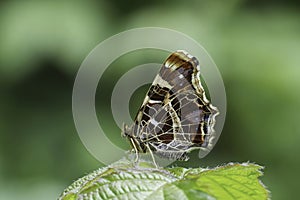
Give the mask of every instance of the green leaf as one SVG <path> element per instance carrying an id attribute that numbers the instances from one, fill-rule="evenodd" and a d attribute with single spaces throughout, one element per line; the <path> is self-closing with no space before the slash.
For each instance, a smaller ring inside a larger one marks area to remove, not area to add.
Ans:
<path id="1" fill-rule="evenodd" d="M 152 163 L 142 161 L 135 167 L 130 161 L 123 159 L 107 167 L 101 168 L 82 178 L 76 181 L 64 191 L 59 199 L 62 200 L 90 199 L 94 200 L 107 199 L 143 199 L 148 200 L 153 199 L 170 200 L 174 200 L 178 199 L 183 200 L 199 199 L 206 200 L 218 199 L 222 200 L 239 199 L 268 199 L 269 193 L 264 186 L 258 179 L 262 174 L 262 167 L 258 165 L 249 163 L 236 164 L 230 163 L 224 166 L 211 169 L 193 168 L 195 169 L 179 168 L 181 167 L 163 169 L 154 167 Z"/>
<path id="2" fill-rule="evenodd" d="M 234 164 L 232 163 L 225 166 L 214 169 L 208 170 L 202 172 L 200 177 L 196 174 L 190 176 L 196 176 L 196 182 L 197 186 L 207 193 L 212 194 L 218 199 L 267 199 L 269 193 L 258 179 L 262 175 L 261 171 L 263 167 L 255 164 L 246 163 L 240 164 Z"/>

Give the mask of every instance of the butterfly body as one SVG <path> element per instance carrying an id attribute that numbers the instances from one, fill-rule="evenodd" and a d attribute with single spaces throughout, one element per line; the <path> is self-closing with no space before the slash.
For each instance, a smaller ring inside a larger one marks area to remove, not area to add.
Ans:
<path id="1" fill-rule="evenodd" d="M 211 150 L 214 144 L 215 133 L 214 130 L 215 118 L 218 114 L 217 108 L 213 106 L 205 96 L 205 92 L 201 84 L 200 77 L 200 68 L 198 60 L 184 51 L 176 51 L 167 58 L 153 82 L 134 121 L 133 125 L 129 127 L 125 125 L 122 131 L 122 135 L 128 138 L 136 153 L 141 152 L 141 153 L 152 152 L 164 158 L 179 160 L 189 160 L 187 153 L 195 149 Z"/>

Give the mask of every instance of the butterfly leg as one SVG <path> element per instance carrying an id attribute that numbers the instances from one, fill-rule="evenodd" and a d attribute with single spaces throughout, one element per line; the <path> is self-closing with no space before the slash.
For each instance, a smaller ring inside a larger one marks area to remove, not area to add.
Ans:
<path id="1" fill-rule="evenodd" d="M 133 147 L 136 157 L 135 158 L 134 163 L 137 164 L 139 160 L 139 157 L 138 150 L 132 138 L 130 138 L 131 143 Z"/>
<path id="2" fill-rule="evenodd" d="M 158 167 L 158 166 L 155 160 L 154 155 L 152 151 L 149 146 L 149 144 L 146 144 L 147 149 L 148 149 L 154 164 L 157 169 Z"/>

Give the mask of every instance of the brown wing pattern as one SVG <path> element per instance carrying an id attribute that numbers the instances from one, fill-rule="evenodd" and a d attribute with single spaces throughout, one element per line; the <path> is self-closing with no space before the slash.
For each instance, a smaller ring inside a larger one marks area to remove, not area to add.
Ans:
<path id="1" fill-rule="evenodd" d="M 193 149 L 206 148 L 213 146 L 210 141 L 214 136 L 214 131 L 213 127 L 215 123 L 215 118 L 218 113 L 218 111 L 207 99 L 203 88 L 200 81 L 200 69 L 198 60 L 183 51 L 177 51 L 169 56 L 163 65 L 155 79 L 146 96 L 142 106 L 135 120 L 135 127 L 128 131 L 127 135 L 132 136 L 143 146 L 147 144 L 153 152 L 163 157 L 180 160 L 187 160 L 188 158 L 186 154 Z"/>

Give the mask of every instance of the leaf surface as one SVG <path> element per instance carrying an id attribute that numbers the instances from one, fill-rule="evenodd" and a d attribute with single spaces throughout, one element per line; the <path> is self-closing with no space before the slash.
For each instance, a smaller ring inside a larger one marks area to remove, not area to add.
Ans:
<path id="1" fill-rule="evenodd" d="M 185 200 L 192 200 L 196 199 L 203 200 L 209 200 L 218 199 L 222 200 L 241 199 L 245 200 L 249 199 L 252 200 L 269 199 L 269 192 L 260 181 L 258 178 L 262 175 L 262 167 L 258 165 L 249 163 L 232 163 L 211 169 L 207 169 L 195 168 L 191 169 L 176 167 L 178 168 L 166 168 L 162 169 L 153 167 L 152 163 L 142 162 L 137 166 L 133 166 L 129 161 L 121 160 L 108 167 L 101 168 L 82 178 L 76 181 L 64 191 L 59 200 L 97 200 L 120 199 L 140 200 L 142 199 L 149 200 L 153 199 L 162 200 L 174 200 L 178 199 Z"/>

